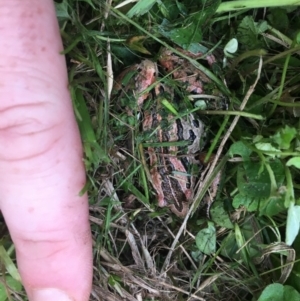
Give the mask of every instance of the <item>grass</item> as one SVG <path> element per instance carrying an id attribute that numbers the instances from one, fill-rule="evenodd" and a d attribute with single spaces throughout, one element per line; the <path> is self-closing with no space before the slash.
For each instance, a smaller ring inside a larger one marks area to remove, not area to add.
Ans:
<path id="1" fill-rule="evenodd" d="M 91 300 L 267 300 L 266 293 L 274 300 L 300 300 L 299 273 L 299 172 L 300 161 L 299 144 L 299 96 L 300 40 L 297 30 L 300 24 L 299 11 L 292 1 L 279 1 L 280 7 L 273 7 L 276 1 L 177 1 L 141 1 L 124 5 L 120 2 L 86 0 L 82 1 L 64 0 L 56 5 L 67 58 L 72 99 L 84 146 L 88 183 L 84 189 L 88 190 L 90 201 L 90 217 L 94 241 L 94 285 Z M 147 58 L 156 61 L 161 47 L 166 47 L 187 60 L 210 78 L 213 86 L 206 94 L 218 92 L 225 101 L 225 106 L 200 110 L 194 107 L 189 94 L 173 80 L 171 75 L 159 74 L 159 80 L 176 91 L 187 105 L 189 112 L 193 111 L 205 123 L 207 143 L 202 151 L 212 157 L 201 172 L 193 201 L 185 218 L 180 219 L 167 209 L 158 207 L 155 193 L 149 181 L 149 168 L 146 154 L 145 133 L 140 133 L 139 121 L 134 117 L 138 110 L 135 98 L 131 95 L 127 104 L 131 109 L 131 115 L 116 109 L 123 99 L 115 98 L 114 81 L 123 69 Z M 178 46 L 205 49 L 218 60 L 212 69 L 204 62 L 178 50 Z M 210 210 L 208 218 L 202 204 L 212 183 L 219 171 L 223 171 L 221 184 Z M 236 38 L 239 45 L 237 52 L 228 55 L 224 63 L 224 48 L 232 38 Z"/>

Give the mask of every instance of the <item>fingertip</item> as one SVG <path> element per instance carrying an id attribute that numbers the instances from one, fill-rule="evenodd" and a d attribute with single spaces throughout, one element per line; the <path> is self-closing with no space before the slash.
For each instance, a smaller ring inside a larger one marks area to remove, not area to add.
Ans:
<path id="1" fill-rule="evenodd" d="M 77 301 L 71 297 L 65 292 L 59 289 L 53 288 L 43 288 L 45 289 L 40 289 L 34 290 L 32 294 L 31 301 L 54 301 L 52 300 L 59 301 Z"/>

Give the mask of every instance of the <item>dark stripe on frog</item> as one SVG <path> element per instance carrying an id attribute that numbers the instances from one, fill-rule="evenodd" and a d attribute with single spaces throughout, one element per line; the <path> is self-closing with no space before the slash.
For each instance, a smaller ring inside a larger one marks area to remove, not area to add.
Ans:
<path id="1" fill-rule="evenodd" d="M 184 141 L 183 132 L 183 127 L 180 119 L 176 119 L 176 121 L 178 132 L 177 136 L 179 141 Z M 181 156 L 180 159 L 184 167 L 187 172 L 189 171 L 190 167 L 189 159 L 187 157 Z M 188 144 L 192 144 L 197 137 L 196 137 L 195 133 L 191 130 L 189 130 L 190 137 L 189 138 L 190 143 Z M 195 127 L 199 128 L 200 125 L 198 120 L 194 119 L 192 122 Z M 191 187 L 191 180 L 189 176 L 189 182 L 187 182 L 186 187 L 189 188 Z M 181 149 L 183 148 L 179 148 L 179 150 Z"/>
<path id="2" fill-rule="evenodd" d="M 180 213 L 183 209 L 183 203 L 187 203 L 188 201 L 185 194 L 181 191 L 181 188 L 177 180 L 171 177 L 164 177 L 162 182 L 161 185 L 164 192 L 165 198 L 168 204 L 174 204 L 175 207 Z"/>
<path id="3" fill-rule="evenodd" d="M 170 161 L 165 156 L 165 162 L 161 165 L 166 167 L 168 171 L 166 176 L 166 170 L 162 170 L 162 172 L 160 172 L 162 178 L 172 174 L 176 170 Z M 177 140 L 180 141 L 185 141 L 183 135 L 183 127 L 180 119 L 176 119 L 177 131 Z M 177 159 L 180 160 L 184 167 L 187 173 L 190 168 L 190 164 L 188 158 L 184 156 L 179 156 L 181 157 Z M 170 154 L 169 148 L 165 147 L 160 147 L 162 148 L 158 148 L 156 152 L 159 153 L 159 152 L 163 154 Z M 163 141 L 169 141 L 170 139 L 169 131 L 168 131 L 163 130 L 162 133 L 163 137 Z M 191 130 L 189 131 L 190 135 L 189 140 L 191 145 L 196 138 L 196 137 L 193 131 Z M 191 177 L 187 176 L 186 188 L 190 189 L 191 185 Z M 195 125 L 199 127 L 199 122 L 195 120 Z M 178 152 L 184 148 L 178 147 Z M 177 185 L 181 186 L 180 185 L 179 182 Z M 158 160 L 160 160 L 159 157 Z"/>
<path id="4" fill-rule="evenodd" d="M 180 213 L 183 209 L 183 203 L 189 202 L 188 201 L 178 181 L 172 177 L 164 176 L 162 177 L 162 179 L 161 186 L 164 193 L 165 199 L 168 204 L 173 204 Z"/>
<path id="5" fill-rule="evenodd" d="M 172 174 L 175 169 L 174 167 L 167 157 L 159 156 L 158 154 L 158 161 L 159 163 L 157 168 L 160 175 L 162 179 L 161 186 L 164 193 L 165 199 L 168 204 L 174 204 L 175 207 L 180 213 L 183 209 L 183 203 L 187 203 L 188 201 L 185 194 L 182 190 L 182 187 L 177 179 L 170 175 Z M 159 148 L 161 152 L 166 154 L 168 153 L 168 149 Z M 190 186 L 190 177 L 187 177 L 188 181 L 185 185 Z"/>

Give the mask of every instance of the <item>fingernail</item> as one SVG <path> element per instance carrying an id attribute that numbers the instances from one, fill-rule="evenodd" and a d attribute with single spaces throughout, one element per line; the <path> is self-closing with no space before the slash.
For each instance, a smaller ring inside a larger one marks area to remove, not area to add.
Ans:
<path id="1" fill-rule="evenodd" d="M 34 290 L 33 293 L 32 297 L 32 301 L 73 301 L 75 300 L 71 298 L 63 291 L 58 289 L 52 288 L 45 288 L 47 289 L 42 289 Z"/>

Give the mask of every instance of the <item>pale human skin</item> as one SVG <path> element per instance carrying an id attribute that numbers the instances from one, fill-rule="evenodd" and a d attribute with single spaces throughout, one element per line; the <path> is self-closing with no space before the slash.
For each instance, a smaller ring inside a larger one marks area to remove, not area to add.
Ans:
<path id="1" fill-rule="evenodd" d="M 18 267 L 30 301 L 63 301 L 67 300 L 80 301 L 89 301 L 92 278 L 92 244 L 88 216 L 88 204 L 87 195 L 79 196 L 79 192 L 84 187 L 86 177 L 82 157 L 82 147 L 77 125 L 75 120 L 68 88 L 68 81 L 64 55 L 59 54 L 63 49 L 55 14 L 53 0 L 10 0 L 0 2 L 0 173 L 0 206 L 16 248 Z"/>

